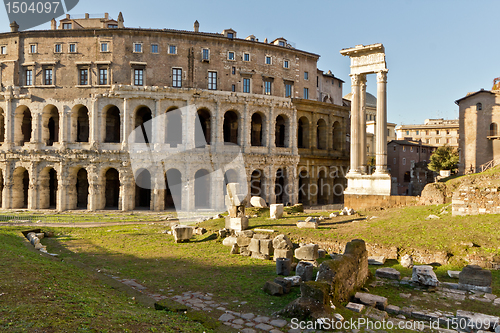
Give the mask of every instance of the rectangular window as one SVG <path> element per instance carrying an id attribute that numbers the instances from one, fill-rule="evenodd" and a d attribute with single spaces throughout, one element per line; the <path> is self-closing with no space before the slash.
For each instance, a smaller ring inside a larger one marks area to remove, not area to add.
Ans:
<path id="1" fill-rule="evenodd" d="M 170 45 L 169 48 L 169 54 L 177 54 L 177 49 L 175 45 Z"/>
<path id="2" fill-rule="evenodd" d="M 309 99 L 309 92 L 308 88 L 304 88 L 304 97 L 302 98 L 306 99 Z"/>
<path id="3" fill-rule="evenodd" d="M 232 33 L 227 33 L 227 37 L 233 39 L 234 38 L 234 34 Z"/>
<path id="4" fill-rule="evenodd" d="M 204 61 L 208 61 L 209 59 L 209 49 L 203 49 L 202 52 L 202 60 Z"/>
<path id="5" fill-rule="evenodd" d="M 402 150 L 403 150 L 404 153 L 406 151 L 406 147 L 404 145 Z"/>
<path id="6" fill-rule="evenodd" d="M 142 44 L 138 43 L 135 43 L 134 46 L 134 52 L 137 53 L 142 53 Z"/>
<path id="7" fill-rule="evenodd" d="M 285 67 L 283 68 L 289 68 L 289 61 L 288 60 L 284 60 L 283 66 Z"/>
<path id="8" fill-rule="evenodd" d="M 33 70 L 29 69 L 27 70 L 26 71 L 26 86 L 32 86 L 33 84 Z"/>
<path id="9" fill-rule="evenodd" d="M 244 78 L 243 81 L 243 92 L 246 93 L 250 93 L 250 79 L 248 78 Z"/>
<path id="10" fill-rule="evenodd" d="M 235 84 L 232 84 L 231 89 L 232 92 L 235 92 L 236 91 L 236 87 Z"/>
<path id="11" fill-rule="evenodd" d="M 408 129 L 406 132 L 406 135 L 409 135 L 410 133 L 410 131 Z"/>
<path id="12" fill-rule="evenodd" d="M 80 72 L 79 79 L 79 84 L 82 85 L 87 85 L 89 84 L 88 77 L 88 69 L 86 68 L 84 69 L 80 69 L 79 72 Z"/>
<path id="13" fill-rule="evenodd" d="M 269 95 L 271 95 L 272 91 L 272 82 L 270 81 L 264 81 L 264 94 Z"/>
<path id="14" fill-rule="evenodd" d="M 62 51 L 62 45 L 60 44 L 55 44 L 54 52 L 57 53 L 61 53 Z"/>
<path id="15" fill-rule="evenodd" d="M 44 85 L 53 85 L 53 72 L 52 68 L 46 68 L 44 71 Z"/>
<path id="16" fill-rule="evenodd" d="M 108 85 L 108 69 L 106 68 L 100 68 L 99 71 L 99 85 Z"/>
<path id="17" fill-rule="evenodd" d="M 3 55 L 7 54 L 7 46 L 1 46 L 0 49 L 0 54 L 4 54 Z"/>
<path id="18" fill-rule="evenodd" d="M 233 51 L 229 51 L 228 54 L 228 60 L 235 60 L 235 53 Z"/>
<path id="19" fill-rule="evenodd" d="M 118 25 L 114 24 L 108 24 L 108 28 L 113 29 L 118 28 Z"/>
<path id="20" fill-rule="evenodd" d="M 144 76 L 144 70 L 142 69 L 134 69 L 134 85 L 137 86 L 143 86 L 144 82 L 143 80 Z"/>
<path id="21" fill-rule="evenodd" d="M 63 23 L 63 29 L 72 29 L 72 23 Z"/>
<path id="22" fill-rule="evenodd" d="M 69 44 L 69 52 L 72 53 L 76 53 L 76 44 Z"/>
<path id="23" fill-rule="evenodd" d="M 439 130 L 436 130 L 436 134 L 439 135 L 440 134 Z"/>
<path id="24" fill-rule="evenodd" d="M 173 68 L 172 71 L 172 86 L 177 88 L 181 88 L 182 86 L 182 69 L 178 68 Z"/>
<path id="25" fill-rule="evenodd" d="M 293 85 L 288 83 L 286 84 L 285 85 L 285 97 L 289 98 L 292 97 L 292 91 Z"/>
<path id="26" fill-rule="evenodd" d="M 107 52 L 109 51 L 109 47 L 108 43 L 101 43 L 101 52 Z"/>
<path id="27" fill-rule="evenodd" d="M 440 143 L 440 139 L 438 137 L 436 140 L 436 144 L 439 144 Z"/>
<path id="28" fill-rule="evenodd" d="M 37 53 L 37 46 L 36 44 L 32 44 L 28 47 L 30 47 L 30 53 L 33 54 Z"/>
<path id="29" fill-rule="evenodd" d="M 244 53 L 244 55 L 243 59 L 245 62 L 249 62 L 250 60 L 250 54 L 248 53 Z"/>
<path id="30" fill-rule="evenodd" d="M 156 44 L 152 44 L 151 47 L 151 53 L 155 54 L 159 53 L 159 46 Z"/>
<path id="31" fill-rule="evenodd" d="M 416 134 L 417 135 L 419 135 L 419 131 L 417 129 Z"/>
<path id="32" fill-rule="evenodd" d="M 272 63 L 271 57 L 270 56 L 266 56 L 265 61 L 266 64 L 271 65 Z"/>
<path id="33" fill-rule="evenodd" d="M 309 79 L 309 73 L 308 72 L 304 72 L 304 79 L 307 80 Z"/>
<path id="34" fill-rule="evenodd" d="M 208 89 L 211 90 L 216 90 L 217 88 L 217 72 L 208 72 Z"/>

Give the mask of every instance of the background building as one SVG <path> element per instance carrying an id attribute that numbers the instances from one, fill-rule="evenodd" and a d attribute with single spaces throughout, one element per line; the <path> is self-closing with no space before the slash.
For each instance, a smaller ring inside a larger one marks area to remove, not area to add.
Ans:
<path id="1" fill-rule="evenodd" d="M 459 119 L 451 120 L 445 120 L 441 118 L 439 119 L 426 119 L 424 124 L 408 125 L 401 125 L 396 127 L 397 136 L 398 140 L 405 140 L 422 141 L 422 143 L 436 147 L 447 145 L 449 146 L 458 148 L 459 144 Z"/>
<path id="2" fill-rule="evenodd" d="M 125 28 L 121 13 L 116 20 L 109 17 L 94 18 L 87 14 L 84 19 L 72 19 L 69 15 L 58 24 L 53 20 L 51 30 L 20 32 L 15 24 L 11 24 L 11 32 L 0 34 L 0 172 L 1 208 L 58 209 L 146 209 L 161 210 L 171 208 L 175 201 L 186 211 L 224 209 L 224 200 L 217 200 L 225 191 L 224 181 L 233 181 L 240 172 L 245 173 L 253 195 L 260 195 L 269 203 L 332 203 L 341 200 L 342 194 L 334 195 L 333 186 L 346 183 L 342 171 L 332 178 L 331 168 L 348 168 L 345 139 L 349 108 L 342 106 L 342 80 L 317 70 L 319 55 L 295 49 L 282 37 L 270 43 L 259 41 L 254 35 L 239 39 L 235 30 L 227 29 L 220 33 L 199 32 L 199 23 L 195 22 L 193 31 Z M 129 136 L 135 128 L 146 128 L 149 120 L 164 115 L 166 120 L 154 134 L 154 148 L 144 143 L 144 156 L 136 161 L 145 167 L 134 173 L 130 165 Z M 213 176 L 202 157 L 209 153 L 225 158 L 231 152 L 230 143 L 239 145 L 245 161 L 245 170 L 225 170 L 224 176 Z M 191 151 L 183 161 L 168 161 L 161 174 L 149 168 L 151 156 L 159 155 L 165 149 Z M 184 183 L 181 198 L 173 198 L 171 187 Z M 203 135 L 195 137 L 193 127 L 196 122 L 202 125 Z M 150 188 L 138 187 L 136 179 L 151 184 Z M 192 116 L 183 111 L 194 107 L 195 111 Z"/>

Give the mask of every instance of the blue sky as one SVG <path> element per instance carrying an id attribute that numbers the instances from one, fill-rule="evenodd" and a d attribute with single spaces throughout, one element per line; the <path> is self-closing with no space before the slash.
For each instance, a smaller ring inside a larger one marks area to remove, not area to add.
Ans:
<path id="1" fill-rule="evenodd" d="M 388 68 L 388 121 L 400 124 L 422 123 L 426 118 L 458 118 L 458 107 L 453 103 L 468 92 L 491 88 L 493 79 L 500 76 L 500 45 L 498 41 L 500 1 L 421 0 L 417 1 L 401 0 L 375 0 L 357 1 L 353 0 L 295 1 L 262 0 L 246 1 L 181 1 L 81 0 L 71 13 L 76 15 L 86 13 L 97 14 L 107 12 L 115 19 L 122 10 L 126 27 L 163 28 L 192 30 L 194 20 L 200 21 L 200 32 L 220 32 L 227 28 L 232 28 L 243 38 L 253 33 L 260 41 L 283 37 L 296 44 L 297 48 L 322 55 L 317 66 L 323 71 L 329 70 L 345 81 L 344 94 L 350 93 L 349 59 L 340 55 L 339 50 L 361 44 L 384 43 Z M 1 31 L 9 31 L 6 11 L 0 11 Z M 375 75 L 370 75 L 368 79 L 368 92 L 376 94 Z M 49 29 L 48 23 L 35 29 Z"/>

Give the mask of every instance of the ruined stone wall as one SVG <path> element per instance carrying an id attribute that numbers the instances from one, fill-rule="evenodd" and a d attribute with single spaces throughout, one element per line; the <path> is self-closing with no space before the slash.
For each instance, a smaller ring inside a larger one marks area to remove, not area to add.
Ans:
<path id="1" fill-rule="evenodd" d="M 500 214 L 500 193 L 498 188 L 491 188 L 479 189 L 472 186 L 464 186 L 454 192 L 452 200 L 452 213 L 454 216 L 467 215 L 490 214 Z"/>
<path id="2" fill-rule="evenodd" d="M 413 196 L 391 196 L 369 195 L 344 195 L 344 206 L 355 209 L 355 210 L 366 209 L 384 208 L 399 207 L 411 205 L 414 205 L 418 203 L 418 198 Z"/>

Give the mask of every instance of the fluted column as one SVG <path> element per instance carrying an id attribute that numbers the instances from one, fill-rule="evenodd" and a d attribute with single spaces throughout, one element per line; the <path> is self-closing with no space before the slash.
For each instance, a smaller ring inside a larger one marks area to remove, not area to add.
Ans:
<path id="1" fill-rule="evenodd" d="M 359 120 L 358 124 L 359 152 L 358 150 L 359 158 L 359 164 L 361 173 L 366 174 L 367 172 L 367 159 L 366 148 L 367 144 L 366 135 L 366 75 L 362 74 L 359 77 L 360 86 L 359 105 Z"/>
<path id="2" fill-rule="evenodd" d="M 387 94 L 386 90 L 387 80 L 387 70 L 384 70 L 377 73 L 377 103 L 376 126 L 376 173 L 387 173 Z"/>
<path id="3" fill-rule="evenodd" d="M 349 173 L 360 173 L 359 166 L 359 113 L 359 107 L 360 85 L 360 79 L 359 75 L 354 74 L 350 74 L 351 78 L 351 89 L 352 93 L 351 102 L 351 123 L 350 144 L 351 148 L 350 155 L 350 168 Z"/>

